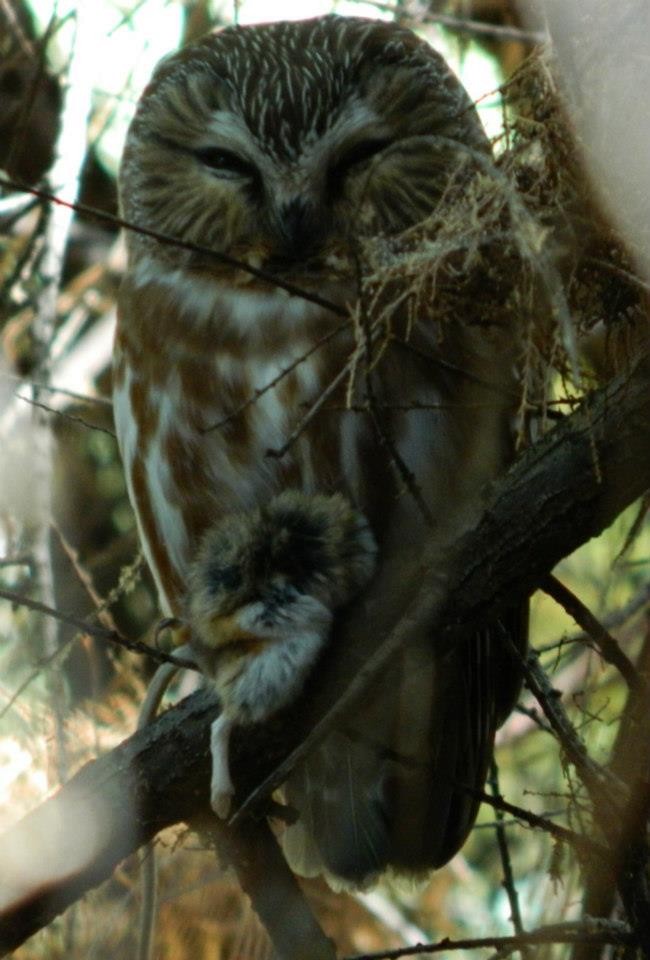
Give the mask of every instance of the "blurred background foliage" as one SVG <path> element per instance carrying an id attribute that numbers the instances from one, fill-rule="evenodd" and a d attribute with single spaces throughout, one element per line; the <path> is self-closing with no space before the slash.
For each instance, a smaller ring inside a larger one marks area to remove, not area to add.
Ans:
<path id="1" fill-rule="evenodd" d="M 116 625 L 128 636 L 150 639 L 159 615 L 151 580 L 141 558 L 112 428 L 110 398 L 110 358 L 115 294 L 125 262 L 116 225 L 80 212 L 67 225 L 29 193 L 0 192 L 0 425 L 3 437 L 0 470 L 0 586 L 88 620 Z M 306 0 L 222 0 L 0 0 L 0 171 L 14 182 L 39 185 L 48 172 L 51 191 L 112 215 L 117 211 L 115 178 L 126 128 L 139 94 L 159 57 L 217 25 L 336 12 L 398 19 L 415 28 L 445 54 L 471 91 L 498 151 L 507 143 L 503 130 L 517 123 L 517 103 L 504 107 L 499 85 L 518 71 L 532 44 L 512 0 L 431 0 L 427 3 Z M 89 760 L 114 746 L 135 729 L 138 708 L 152 664 L 23 606 L 0 600 L 0 828 L 7 828 Z M 345 955 L 438 939 L 512 932 L 512 905 L 503 886 L 503 863 L 495 837 L 495 812 L 486 805 L 464 850 L 444 870 L 409 886 L 388 880 L 371 893 L 335 894 L 319 881 L 305 883 L 320 920 Z M 235 884 L 193 837 L 178 827 L 159 838 L 162 898 L 156 956 L 173 960 L 263 960 L 270 955 L 264 932 Z M 556 574 L 608 626 L 633 660 L 647 646 L 650 587 L 650 532 L 644 504 L 630 509 L 602 536 L 565 560 Z M 541 594 L 533 598 L 532 637 L 572 719 L 596 760 L 610 762 L 626 697 L 624 684 L 554 601 Z M 498 734 L 499 791 L 511 802 L 589 833 L 591 821 L 582 795 L 530 695 L 523 693 L 521 707 Z M 133 956 L 139 894 L 136 862 L 126 862 L 108 881 L 16 952 L 18 960 Z M 581 916 L 582 879 L 572 854 L 543 833 L 506 816 L 503 822 L 524 927 Z M 62 109 L 74 81 L 86 98 L 64 132 Z M 538 958 L 569 957 L 572 948 L 547 945 L 525 955 Z M 556 375 L 551 396 L 565 396 L 568 384 Z M 458 951 L 461 957 L 489 956 L 490 951 Z"/>

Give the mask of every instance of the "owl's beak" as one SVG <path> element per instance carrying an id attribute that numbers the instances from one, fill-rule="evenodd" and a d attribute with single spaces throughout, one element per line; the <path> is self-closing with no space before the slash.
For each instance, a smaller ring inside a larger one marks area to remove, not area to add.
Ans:
<path id="1" fill-rule="evenodd" d="M 315 254 L 321 246 L 324 238 L 324 225 L 322 213 L 313 201 L 302 196 L 295 196 L 279 207 L 277 222 L 279 237 L 281 245 L 280 254 L 290 260 L 304 260 Z"/>

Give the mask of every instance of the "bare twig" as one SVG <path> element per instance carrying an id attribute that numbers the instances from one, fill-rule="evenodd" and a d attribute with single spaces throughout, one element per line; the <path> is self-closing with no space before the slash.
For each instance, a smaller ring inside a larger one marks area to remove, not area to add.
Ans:
<path id="1" fill-rule="evenodd" d="M 476 950 L 484 948 L 498 949 L 511 948 L 510 953 L 527 945 L 562 943 L 569 944 L 580 942 L 599 944 L 632 945 L 635 939 L 627 924 L 615 921 L 595 919 L 586 919 L 582 921 L 572 921 L 545 926 L 533 931 L 513 936 L 497 936 L 456 940 L 445 938 L 435 943 L 417 945 L 409 947 L 350 956 L 345 960 L 399 960 L 404 957 L 464 950 Z"/>
<path id="2" fill-rule="evenodd" d="M 67 421 L 78 424 L 88 429 L 101 432 L 115 438 L 115 432 L 100 425 L 91 423 L 80 416 L 67 413 L 67 412 L 55 409 L 41 401 L 26 397 L 20 394 L 16 394 L 16 398 L 27 403 L 32 406 L 59 417 Z"/>
<path id="3" fill-rule="evenodd" d="M 347 361 L 335 376 L 314 401 L 296 426 L 291 432 L 284 444 L 278 448 L 270 448 L 265 452 L 265 456 L 279 459 L 283 457 L 305 430 L 329 398 L 333 395 L 349 373 L 351 368 L 351 361 Z"/>
<path id="4" fill-rule="evenodd" d="M 0 710 L 0 719 L 10 712 L 14 706 L 20 699 L 23 693 L 27 690 L 34 680 L 38 678 L 42 672 L 56 662 L 56 659 L 64 657 L 74 638 L 70 638 L 62 643 L 53 651 L 46 656 L 42 657 L 35 667 L 11 694 L 7 696 L 7 701 Z"/>
<path id="5" fill-rule="evenodd" d="M 473 36 L 495 40 L 519 42 L 529 45 L 536 45 L 544 42 L 547 38 L 543 32 L 527 30 L 517 27 L 496 24 L 439 13 L 431 12 L 427 10 L 422 16 L 412 15 L 412 19 L 419 24 L 426 24 L 433 23 L 455 32 L 468 33 Z M 404 17 L 406 11 L 402 5 L 386 2 L 382 0 L 370 0 L 371 4 L 378 9 Z"/>
<path id="6" fill-rule="evenodd" d="M 219 251 L 134 224 L 122 218 L 81 203 L 71 203 L 50 192 L 36 188 L 4 176 L 0 176 L 0 187 L 31 194 L 46 202 L 55 204 L 83 214 L 116 227 L 125 229 L 150 238 L 163 245 L 183 249 L 241 271 L 279 288 L 286 290 L 290 294 L 320 306 L 334 314 L 345 317 L 349 311 L 332 302 L 268 272 L 259 269 Z"/>
<path id="7" fill-rule="evenodd" d="M 571 847 L 581 859 L 596 860 L 609 863 L 610 859 L 610 852 L 604 845 L 589 837 L 556 823 L 547 817 L 538 814 L 507 801 L 502 797 L 498 797 L 463 785 L 463 789 L 482 802 L 487 804 L 496 810 L 509 814 L 519 822 L 536 829 L 540 829 L 549 834 L 554 839 Z"/>
<path id="8" fill-rule="evenodd" d="M 623 606 L 607 614 L 603 619 L 602 624 L 606 630 L 610 631 L 621 626 L 650 604 L 650 584 L 646 584 Z M 571 644 L 583 643 L 590 637 L 586 632 L 582 631 L 573 635 L 536 648 L 538 654 L 541 655 L 561 648 Z"/>
<path id="9" fill-rule="evenodd" d="M 86 404 L 99 404 L 112 409 L 112 402 L 111 398 L 100 396 L 92 396 L 68 389 L 61 386 L 36 381 L 31 378 L 27 378 L 2 370 L 0 373 L 0 379 L 6 379 L 15 382 L 18 386 L 26 385 L 36 390 L 62 395 Z"/>
<path id="10" fill-rule="evenodd" d="M 94 606 L 94 614 L 105 629 L 117 632 L 116 625 L 108 608 L 107 602 L 103 600 L 95 588 L 90 572 L 85 568 L 80 560 L 79 553 L 76 549 L 68 540 L 59 526 L 54 522 L 53 529 L 69 562 L 79 582 Z"/>
<path id="11" fill-rule="evenodd" d="M 318 340 L 306 351 L 293 361 L 271 380 L 261 388 L 255 390 L 246 400 L 220 420 L 215 423 L 203 428 L 200 432 L 205 433 L 220 429 L 239 416 L 270 390 L 276 387 L 284 378 L 337 335 L 349 326 L 345 321 L 334 328 Z"/>
<path id="12" fill-rule="evenodd" d="M 525 660 L 521 658 L 526 683 L 539 702 L 568 760 L 573 764 L 595 803 L 599 806 L 606 802 L 609 808 L 609 816 L 613 816 L 613 811 L 623 803 L 625 798 L 625 789 L 617 777 L 592 759 L 569 718 L 561 702 L 561 692 L 555 689 L 540 664 L 536 652 L 530 652 Z M 520 656 L 512 643 L 510 644 L 513 655 Z"/>
<path id="13" fill-rule="evenodd" d="M 547 39 L 547 35 L 543 32 L 526 30 L 518 27 L 496 24 L 470 19 L 456 17 L 439 13 L 427 13 L 426 20 L 440 25 L 456 32 L 466 32 L 478 37 L 483 37 L 496 40 L 518 42 L 530 45 L 536 45 L 544 43 Z"/>
<path id="14" fill-rule="evenodd" d="M 30 554 L 20 554 L 22 555 L 8 556 L 0 558 L 0 568 L 4 567 L 23 566 L 32 566 L 33 559 Z"/>
<path id="15" fill-rule="evenodd" d="M 371 420 L 379 446 L 387 452 L 389 460 L 399 480 L 417 505 L 427 526 L 433 527 L 433 517 L 429 508 L 425 501 L 414 473 L 410 469 L 400 454 L 388 421 L 384 414 L 384 408 L 378 407 L 374 382 L 372 349 L 373 345 L 373 334 L 370 317 L 363 286 L 363 273 L 359 251 L 354 245 L 353 249 L 357 283 L 358 306 L 363 339 L 364 376 L 366 399 Z"/>
<path id="16" fill-rule="evenodd" d="M 630 690 L 640 691 L 647 684 L 615 639 L 604 626 L 579 599 L 579 598 L 554 576 L 550 574 L 540 583 L 540 588 L 557 602 L 576 622 L 594 642 L 600 654 L 605 661 L 618 669 Z"/>
<path id="17" fill-rule="evenodd" d="M 641 499 L 637 513 L 626 535 L 623 543 L 615 559 L 615 563 L 620 562 L 635 541 L 643 527 L 644 521 L 650 509 L 650 491 Z"/>
<path id="18" fill-rule="evenodd" d="M 507 837 L 504 825 L 504 812 L 499 807 L 495 807 L 496 820 L 495 829 L 503 873 L 503 886 L 506 892 L 511 912 L 511 921 L 516 935 L 521 935 L 524 931 L 517 891 L 515 883 Z M 496 761 L 492 759 L 490 774 L 490 786 L 493 795 L 496 799 L 500 799 L 498 768 Z M 522 945 L 520 952 L 523 960 L 527 960 L 530 956 L 530 952 Z"/>
<path id="19" fill-rule="evenodd" d="M 89 80 L 89 66 L 92 61 L 94 19 L 87 9 L 80 8 L 76 12 L 67 65 L 67 76 L 54 152 L 54 159 L 47 176 L 48 184 L 55 184 L 62 194 L 73 201 L 77 197 L 86 150 L 86 131 L 91 109 L 91 84 Z M 52 345 L 56 334 L 57 302 L 63 278 L 63 268 L 73 217 L 72 209 L 60 206 L 49 208 L 44 233 L 36 308 L 31 327 L 36 365 L 36 378 L 48 383 L 52 368 Z M 50 604 L 54 604 L 55 594 L 49 523 L 53 512 L 53 438 L 50 425 L 33 410 L 32 469 L 32 496 L 38 521 L 33 530 L 31 549 L 34 555 L 34 569 L 40 595 Z M 43 621 L 41 633 L 42 650 L 56 667 L 47 674 L 48 694 L 55 722 L 56 742 L 56 761 L 59 779 L 63 783 L 68 777 L 68 757 L 65 710 L 66 690 L 56 656 L 61 646 L 57 621 L 52 618 Z M 41 402 L 38 389 L 32 388 L 32 399 L 36 407 Z M 38 69 L 44 70 L 45 49 Z"/>
<path id="20" fill-rule="evenodd" d="M 196 665 L 192 662 L 163 652 L 144 643 L 126 637 L 115 630 L 110 630 L 88 622 L 78 617 L 58 610 L 47 605 L 10 590 L 0 589 L 0 599 L 4 599 L 17 605 L 25 607 L 37 613 L 41 613 L 74 627 L 84 633 L 95 638 L 119 645 L 132 652 L 146 656 L 158 663 L 172 663 L 183 669 L 197 670 Z"/>

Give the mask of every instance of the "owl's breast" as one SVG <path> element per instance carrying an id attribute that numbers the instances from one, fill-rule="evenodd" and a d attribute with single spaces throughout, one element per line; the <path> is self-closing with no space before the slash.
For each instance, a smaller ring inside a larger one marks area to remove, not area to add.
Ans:
<path id="1" fill-rule="evenodd" d="M 130 494 L 149 561 L 169 611 L 181 612 L 187 571 L 203 532 L 227 512 L 255 507 L 286 488 L 325 493 L 342 492 L 367 516 L 381 549 L 392 555 L 415 554 L 433 527 L 445 541 L 454 538 L 473 517 L 485 484 L 501 469 L 507 455 L 508 392 L 495 392 L 491 385 L 510 357 L 494 348 L 477 351 L 462 326 L 438 346 L 426 323 L 415 324 L 402 344 L 390 342 L 368 374 L 354 326 L 323 307 L 275 289 L 225 287 L 203 275 L 191 278 L 178 269 L 158 278 L 146 264 L 126 281 L 121 294 L 115 352 L 114 402 L 116 426 Z M 325 288 L 322 293 L 340 303 L 350 292 Z M 457 374 L 441 373 L 439 355 L 443 354 Z M 370 382 L 377 402 L 371 411 L 367 397 Z"/>
<path id="2" fill-rule="evenodd" d="M 180 610 L 186 573 L 202 532 L 226 512 L 256 506 L 283 489 L 332 490 L 345 486 L 345 448 L 338 417 L 325 415 L 323 395 L 340 405 L 344 378 L 339 372 L 350 345 L 340 319 L 315 305 L 286 295 L 213 290 L 211 300 L 204 285 L 191 290 L 182 279 L 176 287 L 167 276 L 165 283 L 127 282 L 121 292 L 114 370 L 114 406 L 116 427 L 131 498 L 150 565 L 170 611 Z"/>

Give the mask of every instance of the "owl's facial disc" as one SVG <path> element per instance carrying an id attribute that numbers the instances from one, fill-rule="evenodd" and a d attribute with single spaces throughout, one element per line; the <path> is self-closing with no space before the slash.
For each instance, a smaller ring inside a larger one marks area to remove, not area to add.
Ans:
<path id="1" fill-rule="evenodd" d="M 426 43 L 394 24 L 354 18 L 323 17 L 310 20 L 228 28 L 213 33 L 162 62 L 142 99 L 128 135 L 120 179 L 121 199 L 124 217 L 142 226 L 280 273 L 315 285 L 325 272 L 346 284 L 353 282 L 356 241 L 400 233 L 428 217 L 471 151 L 489 152 L 489 146 L 469 99 L 441 59 Z M 143 251 L 178 267 L 212 268 L 219 277 L 233 271 L 195 253 L 163 247 L 144 235 L 129 234 L 130 254 Z"/>
<path id="2" fill-rule="evenodd" d="M 306 124 L 285 148 L 270 151 L 262 140 L 261 131 L 250 119 L 224 103 L 212 112 L 198 145 L 192 151 L 203 173 L 231 194 L 233 201 L 244 199 L 248 207 L 255 209 L 254 229 L 258 237 L 266 236 L 265 268 L 277 272 L 302 270 L 308 262 L 326 258 L 333 243 L 339 253 L 346 226 L 338 204 L 349 210 L 352 184 L 374 172 L 393 140 L 389 129 L 366 104 L 352 98 L 342 101 L 328 124 L 316 137 L 314 128 Z M 281 125 L 287 121 L 278 116 L 277 123 Z"/>

